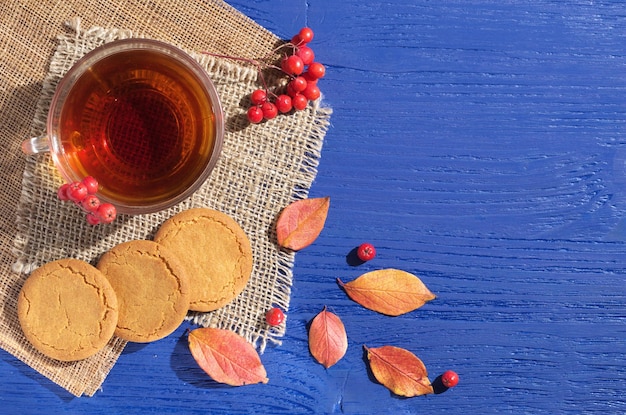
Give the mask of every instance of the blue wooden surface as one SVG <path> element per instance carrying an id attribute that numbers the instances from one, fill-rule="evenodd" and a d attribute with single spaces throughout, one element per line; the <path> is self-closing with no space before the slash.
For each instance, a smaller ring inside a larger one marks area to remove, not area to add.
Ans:
<path id="1" fill-rule="evenodd" d="M 279 36 L 288 38 L 306 23 L 316 31 L 314 46 L 318 59 L 328 66 L 326 78 L 320 83 L 326 102 L 335 110 L 311 196 L 332 196 L 327 226 L 315 244 L 297 255 L 292 301 L 283 346 L 270 348 L 261 356 L 271 382 L 237 389 L 216 384 L 204 375 L 189 355 L 183 327 L 167 339 L 147 345 L 129 345 L 94 398 L 75 398 L 4 352 L 0 353 L 0 409 L 9 413 L 53 413 L 126 414 L 136 413 L 219 414 L 380 413 L 403 414 L 621 414 L 626 413 L 626 73 L 626 4 L 619 1 L 493 1 L 359 0 L 255 1 L 231 0 L 232 5 Z M 381 316 L 350 302 L 334 281 L 338 277 L 346 282 L 371 269 L 395 267 L 418 274 L 439 298 L 414 312 L 395 318 Z M 458 387 L 439 395 L 406 399 L 396 398 L 367 374 L 362 345 L 375 347 L 387 344 L 408 348 L 423 359 L 433 378 L 448 368 L 456 370 L 462 379 Z M 326 305 L 344 320 L 350 344 L 345 358 L 328 370 L 313 362 L 308 351 L 306 323 Z M 373 242 L 379 250 L 376 260 L 358 267 L 347 264 L 346 255 L 363 240 Z"/>

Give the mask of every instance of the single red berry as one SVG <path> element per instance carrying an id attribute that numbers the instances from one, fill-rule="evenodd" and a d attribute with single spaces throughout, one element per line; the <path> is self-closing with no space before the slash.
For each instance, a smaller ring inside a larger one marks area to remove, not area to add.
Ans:
<path id="1" fill-rule="evenodd" d="M 98 181 L 92 176 L 86 176 L 81 182 L 86 186 L 89 195 L 90 194 L 95 194 L 98 192 L 99 186 Z"/>
<path id="2" fill-rule="evenodd" d="M 83 183 L 79 182 L 70 183 L 68 188 L 66 191 L 69 200 L 73 201 L 79 204 L 88 193 L 87 187 Z"/>
<path id="3" fill-rule="evenodd" d="M 274 307 L 273 306 L 266 314 L 266 319 L 267 323 L 271 326 L 277 326 L 284 322 L 285 316 L 283 312 L 280 308 Z"/>
<path id="4" fill-rule="evenodd" d="M 299 93 L 296 93 L 292 98 L 292 104 L 295 110 L 301 110 L 305 109 L 308 103 L 308 99 L 303 95 Z"/>
<path id="5" fill-rule="evenodd" d="M 307 65 L 311 64 L 314 60 L 315 55 L 313 50 L 310 48 L 306 46 L 300 46 L 295 54 L 300 57 L 305 65 Z"/>
<path id="6" fill-rule="evenodd" d="M 292 75 L 300 75 L 304 70 L 304 64 L 302 60 L 299 56 L 295 55 L 290 56 L 286 57 L 281 61 L 281 69 L 286 73 Z"/>
<path id="7" fill-rule="evenodd" d="M 293 100 L 293 98 L 298 92 L 294 90 L 293 86 L 290 81 L 290 83 L 287 84 L 286 92 L 288 96 L 290 96 Z"/>
<path id="8" fill-rule="evenodd" d="M 306 88 L 308 84 L 307 80 L 303 77 L 302 76 L 298 76 L 289 82 L 288 86 L 292 86 L 291 87 L 294 92 L 302 92 Z"/>
<path id="9" fill-rule="evenodd" d="M 287 95 L 283 94 L 277 97 L 275 104 L 277 108 L 280 113 L 285 113 L 289 112 L 293 108 L 292 101 L 291 97 Z"/>
<path id="10" fill-rule="evenodd" d="M 317 84 L 318 80 L 319 79 L 314 77 L 307 71 L 302 74 L 301 76 L 306 80 L 308 84 Z"/>
<path id="11" fill-rule="evenodd" d="M 300 38 L 298 34 L 297 34 L 293 36 L 291 40 L 291 43 L 296 46 L 303 45 L 304 45 L 304 43 Z"/>
<path id="12" fill-rule="evenodd" d="M 276 117 L 278 113 L 278 109 L 274 103 L 268 101 L 264 103 L 261 107 L 262 113 L 263 113 L 263 117 L 268 120 L 272 119 Z"/>
<path id="13" fill-rule="evenodd" d="M 109 203 L 102 203 L 99 207 L 96 213 L 102 223 L 106 223 L 107 224 L 111 223 L 115 220 L 116 216 L 116 207 Z"/>
<path id="14" fill-rule="evenodd" d="M 375 256 L 376 254 L 376 250 L 374 246 L 370 243 L 363 243 L 358 247 L 357 251 L 357 255 L 359 259 L 363 261 L 367 261 L 372 260 Z"/>
<path id="15" fill-rule="evenodd" d="M 450 388 L 454 387 L 458 384 L 459 380 L 459 378 L 457 373 L 451 370 L 446 370 L 441 376 L 441 380 L 444 386 L 448 388 Z"/>
<path id="16" fill-rule="evenodd" d="M 267 93 L 265 90 L 261 89 L 256 89 L 258 90 L 253 91 L 251 95 L 251 99 L 252 103 L 256 105 L 260 105 L 267 101 Z"/>
<path id="17" fill-rule="evenodd" d="M 260 123 L 263 119 L 263 112 L 260 106 L 256 105 L 252 107 L 247 111 L 247 117 L 249 121 L 250 122 L 256 124 L 256 123 Z"/>
<path id="18" fill-rule="evenodd" d="M 308 43 L 313 40 L 314 34 L 313 30 L 307 27 L 304 27 L 299 31 L 298 36 L 301 42 Z"/>
<path id="19" fill-rule="evenodd" d="M 101 204 L 99 199 L 96 195 L 92 194 L 88 194 L 81 202 L 81 207 L 87 212 L 96 212 Z"/>
<path id="20" fill-rule="evenodd" d="M 321 96 L 321 93 L 319 87 L 315 84 L 308 84 L 306 88 L 302 91 L 302 93 L 308 100 L 313 101 L 317 99 Z"/>
<path id="21" fill-rule="evenodd" d="M 70 186 L 70 184 L 69 183 L 65 183 L 58 188 L 57 195 L 58 199 L 62 201 L 66 201 L 70 199 L 67 192 Z"/>
<path id="22" fill-rule="evenodd" d="M 322 64 L 318 62 L 312 62 L 308 67 L 307 71 L 308 75 L 315 79 L 319 79 L 325 76 L 325 66 Z"/>
<path id="23" fill-rule="evenodd" d="M 91 212 L 87 214 L 86 217 L 87 222 L 91 225 L 98 225 L 101 221 L 101 220 L 97 213 L 93 212 Z"/>

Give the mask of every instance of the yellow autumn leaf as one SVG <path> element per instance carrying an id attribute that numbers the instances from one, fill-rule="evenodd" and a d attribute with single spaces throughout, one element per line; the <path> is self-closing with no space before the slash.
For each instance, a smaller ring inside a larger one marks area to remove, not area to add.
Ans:
<path id="1" fill-rule="evenodd" d="M 347 334 L 343 323 L 338 316 L 330 312 L 325 308 L 312 320 L 309 331 L 309 348 L 311 353 L 316 360 L 326 368 L 329 368 L 339 361 L 345 355 L 348 345 Z"/>
<path id="2" fill-rule="evenodd" d="M 276 224 L 277 241 L 280 246 L 286 248 L 296 251 L 300 250 L 312 244 L 317 238 L 323 229 L 328 213 L 330 202 L 330 197 L 324 197 L 322 198 L 314 198 L 299 200 L 291 203 L 282 210 Z"/>
<path id="3" fill-rule="evenodd" d="M 364 346 L 371 370 L 378 381 L 394 393 L 401 396 L 410 397 L 434 393 L 433 388 L 429 379 L 426 367 L 420 359 L 411 352 L 405 349 L 393 346 L 384 346 L 377 348 L 368 348 Z"/>
<path id="4" fill-rule="evenodd" d="M 436 297 L 424 284 L 418 277 L 405 271 L 390 268 L 369 272 L 348 283 L 344 283 L 338 279 L 338 283 L 346 292 L 350 298 L 364 307 L 380 313 L 392 316 L 397 316 L 415 310 Z"/>
<path id="5" fill-rule="evenodd" d="M 229 330 L 213 328 L 198 328 L 190 332 L 188 336 L 189 348 L 198 365 L 215 381 L 233 386 L 240 386 L 258 383 L 267 383 L 266 371 L 255 348 L 239 335 Z"/>

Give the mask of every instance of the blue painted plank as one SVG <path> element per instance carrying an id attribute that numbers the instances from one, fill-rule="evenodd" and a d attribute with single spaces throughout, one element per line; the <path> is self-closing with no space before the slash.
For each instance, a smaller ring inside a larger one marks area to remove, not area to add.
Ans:
<path id="1" fill-rule="evenodd" d="M 626 317 L 625 250 L 626 118 L 626 4 L 617 1 L 579 2 L 411 1 L 232 1 L 228 2 L 279 36 L 288 38 L 306 23 L 316 31 L 314 46 L 319 60 L 328 65 L 327 77 L 320 83 L 326 101 L 335 110 L 311 196 L 331 195 L 331 208 L 326 228 L 316 243 L 297 255 L 292 300 L 283 346 L 268 349 L 262 357 L 271 382 L 238 389 L 215 384 L 198 369 L 187 351 L 183 327 L 166 339 L 146 346 L 129 346 L 95 397 L 77 400 L 3 352 L 0 359 L 1 405 L 23 413 L 55 412 L 105 414 L 156 413 L 205 414 L 387 413 L 626 414 Z M 335 283 L 336 277 L 348 282 L 364 272 L 390 266 L 418 274 L 439 297 L 416 312 L 394 318 L 378 315 L 351 302 Z M 433 378 L 450 367 L 462 377 L 458 387 L 440 395 L 400 400 L 370 377 L 364 361 L 363 345 L 375 347 L 387 344 L 408 348 L 423 359 Z M 326 305 L 344 320 L 350 346 L 344 359 L 327 371 L 313 361 L 308 352 L 306 324 Z M 376 260 L 355 268 L 345 261 L 350 250 L 367 239 L 377 246 Z"/>

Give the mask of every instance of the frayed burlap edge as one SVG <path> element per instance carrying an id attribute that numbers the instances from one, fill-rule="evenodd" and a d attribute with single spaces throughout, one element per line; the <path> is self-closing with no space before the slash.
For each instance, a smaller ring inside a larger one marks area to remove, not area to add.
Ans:
<path id="1" fill-rule="evenodd" d="M 268 343 L 280 344 L 286 326 L 269 327 L 262 321 L 265 310 L 274 305 L 289 310 L 295 253 L 276 248 L 273 225 L 260 230 L 253 226 L 257 218 L 244 215 L 246 207 L 234 202 L 219 205 L 214 203 L 215 193 L 200 191 L 174 208 L 155 214 L 129 217 L 112 232 L 103 228 L 91 231 L 80 246 L 87 249 L 39 246 L 32 235 L 33 217 L 39 217 L 56 193 L 56 188 L 62 183 L 57 175 L 47 175 L 53 168 L 50 156 L 29 156 L 23 178 L 23 191 L 18 210 L 18 234 L 15 239 L 14 253 L 18 257 L 12 269 L 24 278 L 35 268 L 46 262 L 63 257 L 73 257 L 93 263 L 107 249 L 124 240 L 151 238 L 158 224 L 180 211 L 199 206 L 215 208 L 233 216 L 242 226 L 251 239 L 253 250 L 267 249 L 268 241 L 274 251 L 272 264 L 256 255 L 252 281 L 255 275 L 272 275 L 272 283 L 269 289 L 264 285 L 266 297 L 260 298 L 255 289 L 247 289 L 234 301 L 218 311 L 210 313 L 191 313 L 187 319 L 202 326 L 230 329 L 241 335 L 263 353 Z M 288 141 L 283 134 L 306 134 L 302 160 L 296 167 L 297 173 L 291 182 L 291 190 L 265 212 L 272 224 L 280 210 L 290 201 L 306 198 L 310 187 L 316 175 L 324 137 L 330 122 L 331 109 L 322 107 L 319 100 L 305 110 L 288 117 L 284 122 L 293 126 L 273 133 L 271 139 Z M 93 395 L 101 385 L 125 346 L 125 341 L 114 338 L 102 352 L 84 361 L 61 365 L 40 355 L 27 345 L 13 354 L 75 395 Z M 100 44 L 122 38 L 141 37 L 127 30 L 94 27 L 86 30 L 81 29 L 79 19 L 74 19 L 67 24 L 74 32 L 74 37 L 64 35 L 59 37 L 59 45 L 51 62 L 49 75 L 45 80 L 31 132 L 34 137 L 44 133 L 47 112 L 57 81 L 76 59 L 66 60 L 67 55 L 75 54 L 77 47 L 84 48 L 88 42 Z M 249 89 L 256 86 L 256 69 L 202 54 L 190 52 L 217 81 L 218 90 L 230 82 L 244 82 Z M 84 218 L 66 206 L 54 206 L 69 223 L 69 227 L 83 226 Z M 233 136 L 243 129 L 241 115 L 227 114 Z M 248 190 L 261 190 L 270 195 L 279 193 L 282 187 L 269 184 L 255 183 L 256 187 Z M 225 152 L 221 158 L 235 160 L 232 164 L 237 165 L 239 155 Z M 263 132 L 271 127 L 252 124 L 244 127 Z M 231 104 L 230 108 L 241 112 L 240 105 Z M 59 218 L 51 217 L 41 221 L 49 223 Z M 245 176 L 233 178 L 246 181 Z M 255 173 L 253 168 L 245 174 Z M 215 172 L 208 182 L 215 178 Z M 252 319 L 254 329 L 249 325 Z"/>

